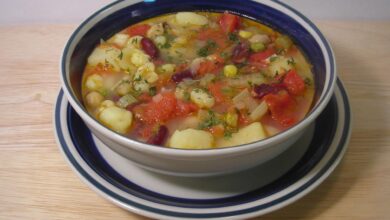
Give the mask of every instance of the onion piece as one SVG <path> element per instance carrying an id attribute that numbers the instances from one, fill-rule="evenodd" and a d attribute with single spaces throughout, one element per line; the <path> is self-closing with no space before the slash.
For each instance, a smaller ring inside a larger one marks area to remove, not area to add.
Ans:
<path id="1" fill-rule="evenodd" d="M 236 108 L 240 109 L 247 108 L 251 113 L 258 105 L 258 104 L 254 98 L 253 99 L 248 89 L 245 89 L 233 98 L 233 104 L 234 104 Z"/>
<path id="2" fill-rule="evenodd" d="M 123 108 L 126 108 L 127 106 L 132 104 L 138 101 L 135 97 L 130 94 L 127 94 L 123 96 L 117 101 L 117 105 Z"/>
<path id="3" fill-rule="evenodd" d="M 266 114 L 268 110 L 268 106 L 266 102 L 264 101 L 259 105 L 251 112 L 249 116 L 251 120 L 255 121 L 260 119 Z"/>

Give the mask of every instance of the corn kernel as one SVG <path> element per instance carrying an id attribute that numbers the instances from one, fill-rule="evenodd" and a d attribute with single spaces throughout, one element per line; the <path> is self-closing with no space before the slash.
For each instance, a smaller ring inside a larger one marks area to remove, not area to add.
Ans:
<path id="1" fill-rule="evenodd" d="M 260 42 L 255 42 L 257 43 L 251 43 L 250 47 L 252 51 L 253 50 L 255 52 L 263 51 L 265 48 L 264 44 Z"/>
<path id="2" fill-rule="evenodd" d="M 246 39 L 250 38 L 253 34 L 252 33 L 248 31 L 240 30 L 239 32 L 239 36 L 245 39 Z"/>
<path id="3" fill-rule="evenodd" d="M 224 75 L 227 77 L 233 77 L 237 75 L 237 67 L 235 65 L 229 64 L 231 65 L 226 65 L 224 68 Z"/>
<path id="4" fill-rule="evenodd" d="M 237 125 L 238 119 L 238 115 L 235 113 L 227 113 L 225 116 L 225 120 L 228 125 L 232 127 L 236 127 Z"/>

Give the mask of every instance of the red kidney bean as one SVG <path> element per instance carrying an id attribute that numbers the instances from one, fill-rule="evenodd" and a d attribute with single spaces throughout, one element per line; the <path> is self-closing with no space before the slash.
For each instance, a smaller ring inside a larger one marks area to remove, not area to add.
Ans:
<path id="1" fill-rule="evenodd" d="M 187 78 L 189 78 L 193 79 L 194 77 L 191 71 L 189 70 L 184 70 L 184 71 L 173 74 L 171 78 L 174 82 L 178 83 L 182 81 Z"/>
<path id="2" fill-rule="evenodd" d="M 272 93 L 276 93 L 285 88 L 283 84 L 279 84 L 275 83 L 277 84 L 264 84 L 256 85 L 253 87 L 252 94 L 255 98 L 261 99 L 262 98 L 266 95 Z"/>
<path id="3" fill-rule="evenodd" d="M 162 125 L 163 126 L 160 126 L 157 132 L 147 140 L 147 143 L 150 144 L 159 145 L 163 145 L 165 142 L 168 135 L 168 128 L 166 126 Z"/>
<path id="4" fill-rule="evenodd" d="M 234 47 L 232 54 L 232 60 L 235 64 L 239 64 L 245 62 L 248 57 L 250 53 L 249 44 L 245 42 L 240 42 L 239 44 Z"/>
<path id="5" fill-rule="evenodd" d="M 159 52 L 158 48 L 157 48 L 152 40 L 148 38 L 144 37 L 141 41 L 141 46 L 145 53 L 149 55 L 152 59 L 158 58 L 159 54 Z"/>

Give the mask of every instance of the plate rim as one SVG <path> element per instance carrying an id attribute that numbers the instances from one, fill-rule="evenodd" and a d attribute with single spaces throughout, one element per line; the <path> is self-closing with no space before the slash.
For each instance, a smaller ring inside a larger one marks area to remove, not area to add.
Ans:
<path id="1" fill-rule="evenodd" d="M 344 125 L 338 145 L 337 149 L 323 167 L 321 167 L 311 180 L 307 182 L 293 191 L 273 201 L 269 207 L 259 208 L 267 204 L 258 205 L 245 210 L 245 212 L 232 215 L 228 215 L 226 211 L 222 217 L 217 215 L 221 213 L 198 213 L 194 216 L 190 213 L 180 213 L 177 215 L 171 215 L 176 212 L 153 207 L 149 207 L 144 204 L 140 204 L 123 197 L 120 195 L 115 195 L 121 198 L 127 200 L 128 204 L 115 198 L 114 198 L 99 188 L 106 188 L 87 173 L 77 161 L 75 158 L 69 158 L 67 153 L 65 151 L 63 144 L 65 144 L 64 137 L 60 137 L 58 131 L 58 116 L 60 112 L 63 100 L 66 99 L 62 90 L 60 90 L 55 107 L 54 118 L 55 127 L 54 131 L 57 143 L 64 157 L 70 166 L 84 182 L 100 195 L 117 205 L 125 209 L 135 213 L 150 217 L 157 218 L 189 218 L 197 219 L 202 218 L 238 218 L 236 217 L 245 218 L 252 217 L 268 213 L 288 205 L 301 198 L 310 192 L 325 180 L 334 170 L 341 160 L 347 148 L 351 133 L 351 111 L 348 96 L 340 79 L 337 79 L 337 87 L 344 105 Z M 159 210 L 158 214 L 152 210 Z M 236 213 L 240 211 L 232 211 Z M 216 214 L 217 216 L 213 216 L 212 214 Z M 116 193 L 111 191 L 111 193 L 117 194 Z M 106 190 L 110 191 L 107 187 Z"/>

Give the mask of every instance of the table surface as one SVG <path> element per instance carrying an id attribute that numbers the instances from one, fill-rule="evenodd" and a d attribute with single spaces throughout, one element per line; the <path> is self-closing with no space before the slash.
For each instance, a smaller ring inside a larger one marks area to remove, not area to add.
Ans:
<path id="1" fill-rule="evenodd" d="M 98 195 L 84 184 L 69 167 L 59 151 L 54 138 L 52 115 L 55 100 L 60 88 L 58 68 L 63 45 L 76 25 L 27 25 L 25 26 L 6 26 L 0 27 L 0 132 L 0 219 L 147 219 L 119 208 Z M 348 91 L 353 111 L 353 130 L 348 150 L 340 165 L 330 177 L 315 190 L 295 203 L 275 212 L 265 215 L 261 219 L 390 219 L 390 118 L 388 112 L 390 108 L 390 34 L 390 22 L 316 21 L 318 25 L 332 45 L 336 55 L 338 72 Z"/>

